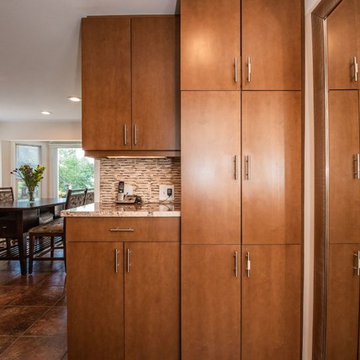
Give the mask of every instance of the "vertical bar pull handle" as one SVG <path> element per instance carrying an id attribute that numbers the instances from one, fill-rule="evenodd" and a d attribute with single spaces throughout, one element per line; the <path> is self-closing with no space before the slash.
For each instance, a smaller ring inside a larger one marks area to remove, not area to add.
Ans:
<path id="1" fill-rule="evenodd" d="M 251 264 L 250 253 L 248 252 L 246 252 L 245 258 L 246 262 L 245 271 L 246 269 L 247 277 L 250 278 L 251 268 Z"/>
<path id="2" fill-rule="evenodd" d="M 238 276 L 238 251 L 235 251 L 234 254 L 234 274 L 237 279 Z"/>
<path id="3" fill-rule="evenodd" d="M 354 81 L 357 82 L 358 82 L 358 66 L 357 57 L 355 57 L 357 56 L 353 57 L 353 61 L 354 73 Z"/>
<path id="4" fill-rule="evenodd" d="M 357 251 L 354 255 L 356 262 L 354 267 L 352 268 L 355 270 L 355 274 L 358 276 L 360 276 L 360 251 Z"/>
<path id="5" fill-rule="evenodd" d="M 137 126 L 135 123 L 134 128 L 134 145 L 137 145 Z"/>
<path id="6" fill-rule="evenodd" d="M 244 160 L 245 172 L 244 170 L 245 176 L 245 180 L 250 180 L 251 178 L 251 157 L 250 155 L 246 155 Z"/>
<path id="7" fill-rule="evenodd" d="M 116 249 L 114 250 L 115 256 L 115 273 L 118 273 L 118 269 L 119 265 L 118 258 L 119 253 L 118 249 Z"/>
<path id="8" fill-rule="evenodd" d="M 130 271 L 131 264 L 130 261 L 130 256 L 131 252 L 130 249 L 127 249 L 126 252 L 126 270 L 128 274 Z"/>
<path id="9" fill-rule="evenodd" d="M 124 145 L 127 145 L 127 125 L 125 124 L 123 129 L 124 141 Z"/>
<path id="10" fill-rule="evenodd" d="M 355 179 L 360 179 L 360 153 L 353 155 L 353 175 Z"/>
<path id="11" fill-rule="evenodd" d="M 251 81 L 251 71 L 252 73 L 251 64 L 251 58 L 249 55 L 247 58 L 247 82 L 250 83 Z"/>
<path id="12" fill-rule="evenodd" d="M 238 59 L 236 56 L 234 59 L 234 79 L 235 83 L 238 83 Z"/>
<path id="13" fill-rule="evenodd" d="M 236 154 L 234 157 L 234 176 L 235 180 L 238 180 L 239 178 L 239 164 L 238 157 Z"/>

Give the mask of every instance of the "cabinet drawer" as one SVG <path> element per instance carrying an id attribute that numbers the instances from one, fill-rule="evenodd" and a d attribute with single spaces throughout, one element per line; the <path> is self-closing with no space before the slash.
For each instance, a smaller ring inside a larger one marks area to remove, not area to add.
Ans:
<path id="1" fill-rule="evenodd" d="M 66 240 L 69 241 L 153 241 L 180 242 L 180 218 L 118 218 L 114 217 L 110 218 L 75 218 L 68 217 L 66 220 Z"/>

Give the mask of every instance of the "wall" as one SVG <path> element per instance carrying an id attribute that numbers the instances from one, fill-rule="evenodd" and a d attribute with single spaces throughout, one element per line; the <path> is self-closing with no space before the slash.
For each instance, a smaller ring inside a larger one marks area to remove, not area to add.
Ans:
<path id="1" fill-rule="evenodd" d="M 303 328 L 303 360 L 308 360 L 312 358 L 312 352 L 313 298 L 314 238 L 314 129 L 313 124 L 314 120 L 313 107 L 313 77 L 312 54 L 312 39 L 311 16 L 312 11 L 321 0 L 305 0 L 305 128 L 304 181 L 304 289 Z"/>
<path id="2" fill-rule="evenodd" d="M 151 158 L 144 159 L 135 158 L 131 159 L 101 159 L 100 164 L 100 200 L 103 202 L 112 202 L 116 200 L 117 189 L 119 181 L 124 181 L 125 183 L 133 186 L 134 194 L 141 196 L 144 202 L 159 202 L 159 185 L 174 185 L 174 190 L 175 202 L 180 203 L 181 193 L 180 185 L 181 181 L 180 159 L 176 158 Z"/>

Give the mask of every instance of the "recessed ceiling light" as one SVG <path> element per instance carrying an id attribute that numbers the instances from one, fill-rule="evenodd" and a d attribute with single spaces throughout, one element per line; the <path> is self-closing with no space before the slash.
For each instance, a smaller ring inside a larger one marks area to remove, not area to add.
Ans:
<path id="1" fill-rule="evenodd" d="M 48 111 L 45 110 L 40 112 L 42 113 L 40 114 L 45 115 L 51 115 L 52 113 Z"/>
<path id="2" fill-rule="evenodd" d="M 69 101 L 76 102 L 80 102 L 81 100 L 81 98 L 74 96 L 70 96 L 67 98 Z"/>

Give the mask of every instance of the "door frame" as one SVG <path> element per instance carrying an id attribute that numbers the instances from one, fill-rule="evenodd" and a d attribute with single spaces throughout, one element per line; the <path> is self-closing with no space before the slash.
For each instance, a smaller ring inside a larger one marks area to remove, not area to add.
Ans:
<path id="1" fill-rule="evenodd" d="M 328 280 L 329 222 L 329 141 L 328 86 L 327 49 L 327 18 L 340 3 L 343 0 L 322 0 L 311 14 L 312 26 L 313 67 L 314 89 L 314 126 L 315 148 L 315 197 L 314 256 L 315 260 L 314 271 L 314 293 L 313 316 L 313 360 L 326 360 L 326 354 L 327 299 L 328 291 L 327 284 Z"/>

